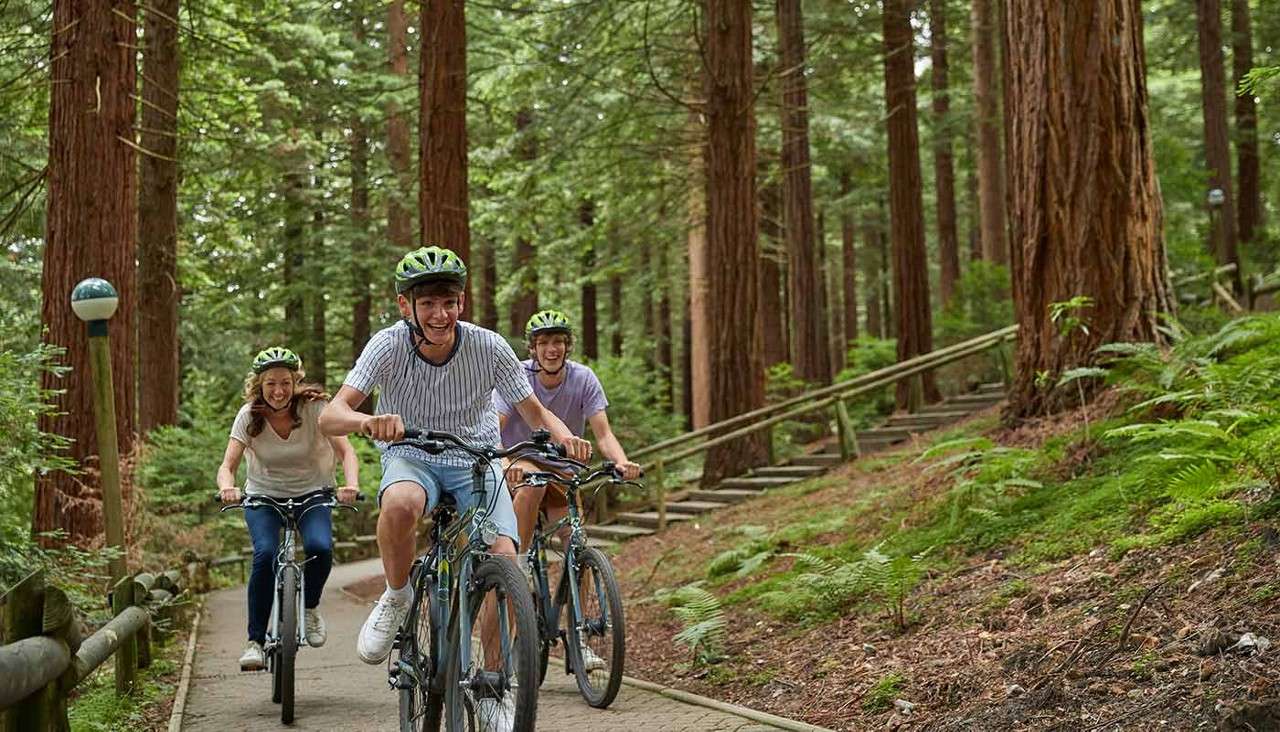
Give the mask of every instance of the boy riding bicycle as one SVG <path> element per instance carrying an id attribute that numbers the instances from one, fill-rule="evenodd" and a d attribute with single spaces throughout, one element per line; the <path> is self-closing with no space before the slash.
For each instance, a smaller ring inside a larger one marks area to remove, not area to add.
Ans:
<path id="1" fill-rule="evenodd" d="M 357 654 L 367 663 L 378 664 L 388 656 L 412 598 L 408 575 L 415 555 L 415 522 L 448 494 L 463 514 L 471 505 L 471 460 L 452 451 L 431 457 L 409 447 L 389 444 L 403 439 L 406 419 L 413 427 L 450 432 L 472 443 L 498 445 L 499 427 L 490 394 L 498 391 L 528 423 L 549 430 L 553 442 L 564 446 L 568 455 L 581 460 L 589 457 L 590 445 L 577 437 L 535 398 L 512 349 L 499 334 L 458 319 L 465 306 L 466 265 L 453 251 L 433 246 L 412 251 L 401 259 L 395 270 L 397 302 L 403 320 L 373 335 L 336 395 L 321 417 L 321 428 L 330 436 L 358 432 L 377 440 L 382 451 L 383 474 L 377 497 L 381 509 L 376 534 L 388 586 L 363 625 L 357 641 Z M 494 469 L 486 480 L 485 501 L 493 502 L 492 519 L 500 534 L 489 551 L 514 559 L 519 533 L 509 494 L 501 482 L 501 471 Z M 376 387 L 380 390 L 376 414 L 370 417 L 355 410 Z"/>
<path id="2" fill-rule="evenodd" d="M 529 359 L 522 363 L 532 394 L 577 436 L 582 436 L 586 425 L 590 425 L 601 455 L 615 463 L 624 480 L 635 480 L 640 474 L 640 466 L 630 461 L 611 428 L 606 412 L 608 402 L 599 379 L 590 367 L 567 358 L 573 346 L 573 328 L 568 316 L 556 310 L 543 310 L 533 315 L 527 323 L 525 333 Z M 545 486 L 522 485 L 525 471 L 541 470 L 564 473 L 564 466 L 527 457 L 512 461 L 506 472 L 507 483 L 516 490 L 513 501 L 521 547 L 529 545 L 541 508 L 552 525 L 568 514 L 568 506 L 565 488 L 555 483 Z M 509 402 L 501 392 L 495 390 L 493 398 L 499 417 L 503 445 L 513 445 L 529 438 L 532 429 L 519 410 Z M 584 647 L 584 660 L 589 670 L 604 663 Z M 566 539 L 568 527 L 560 532 L 562 541 Z"/>

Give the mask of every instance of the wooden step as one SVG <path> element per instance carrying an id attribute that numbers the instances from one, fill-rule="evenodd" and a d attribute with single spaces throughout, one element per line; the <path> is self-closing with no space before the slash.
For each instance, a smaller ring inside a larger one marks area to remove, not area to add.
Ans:
<path id="1" fill-rule="evenodd" d="M 1007 388 L 1005 384 L 1001 382 L 992 382 L 979 385 L 975 392 L 979 394 L 999 394 L 1003 397 L 1006 392 Z"/>
<path id="2" fill-rule="evenodd" d="M 761 489 L 781 487 L 798 481 L 796 477 L 741 477 L 725 479 L 719 483 L 718 488 L 725 489 Z"/>
<path id="3" fill-rule="evenodd" d="M 696 490 L 690 492 L 691 497 L 699 501 L 711 501 L 723 503 L 735 503 L 764 495 L 763 490 L 724 489 L 716 490 Z"/>
<path id="4" fill-rule="evenodd" d="M 652 529 L 624 524 L 618 524 L 598 525 L 590 524 L 585 527 L 588 536 L 613 541 L 624 541 L 641 536 L 646 536 L 655 533 Z"/>
<path id="5" fill-rule="evenodd" d="M 813 466 L 827 468 L 833 467 L 840 464 L 843 461 L 837 450 L 833 453 L 814 453 L 798 456 L 790 460 L 792 465 L 803 466 Z"/>
<path id="6" fill-rule="evenodd" d="M 657 529 L 659 521 L 659 515 L 655 510 L 645 512 L 630 512 L 617 514 L 616 521 L 627 524 Z M 668 523 L 693 520 L 695 516 L 691 514 L 686 514 L 668 511 L 666 516 Z"/>
<path id="7" fill-rule="evenodd" d="M 806 465 L 786 465 L 784 466 L 770 466 L 758 468 L 751 472 L 751 477 L 781 477 L 804 478 L 819 475 L 825 472 L 821 467 Z"/>
<path id="8" fill-rule="evenodd" d="M 730 504 L 722 502 L 693 500 L 685 500 L 667 504 L 667 509 L 668 513 L 680 513 L 684 514 L 695 515 L 723 508 Z"/>
<path id="9" fill-rule="evenodd" d="M 857 437 L 859 441 L 875 442 L 879 441 L 894 442 L 906 439 L 910 436 L 912 430 L 906 428 L 896 427 L 883 427 L 864 430 L 857 432 Z"/>
<path id="10" fill-rule="evenodd" d="M 928 413 L 895 415 L 890 417 L 884 426 L 914 429 L 923 428 L 930 429 L 950 423 L 967 417 L 970 413 L 966 411 L 949 411 Z"/>
<path id="11" fill-rule="evenodd" d="M 972 405 L 981 405 L 986 406 L 996 404 L 1005 400 L 1004 394 L 964 394 L 950 397 L 941 404 L 953 406 L 961 406 L 972 408 Z"/>

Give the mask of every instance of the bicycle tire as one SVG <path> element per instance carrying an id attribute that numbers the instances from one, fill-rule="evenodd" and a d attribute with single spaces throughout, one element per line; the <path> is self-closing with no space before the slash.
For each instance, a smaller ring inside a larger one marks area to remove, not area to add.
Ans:
<path id="1" fill-rule="evenodd" d="M 281 717 L 282 724 L 291 724 L 294 718 L 295 688 L 295 662 L 298 645 L 297 628 L 298 579 L 296 566 L 286 564 L 281 570 L 280 597 L 281 614 L 280 623 L 281 634 L 277 661 L 279 666 Z"/>
<path id="2" fill-rule="evenodd" d="M 411 688 L 399 688 L 399 719 L 401 732 L 439 732 L 442 720 L 443 696 L 439 691 L 433 690 L 433 671 L 430 653 L 433 630 L 430 617 L 428 598 L 429 589 L 415 577 L 414 585 L 416 589 L 412 608 L 404 627 L 411 631 L 408 635 L 402 634 L 400 645 L 400 660 L 410 665 L 417 675 L 417 683 Z"/>
<path id="3" fill-rule="evenodd" d="M 278 704 L 281 702 L 281 688 L 279 666 L 275 649 L 266 652 L 266 657 L 268 670 L 272 677 L 272 702 Z"/>
<path id="4" fill-rule="evenodd" d="M 473 586 L 469 598 L 473 627 L 477 627 L 479 610 L 484 597 L 491 589 L 510 604 L 515 639 L 512 647 L 511 670 L 517 679 L 532 679 L 537 671 L 536 657 L 539 640 L 532 598 L 526 581 L 513 562 L 499 557 L 477 558 L 473 575 Z M 448 650 L 444 680 L 445 724 L 446 732 L 479 732 L 480 728 L 473 706 L 462 691 L 462 671 L 458 653 L 459 645 L 472 639 L 461 639 L 456 612 L 450 621 Z M 518 683 L 506 693 L 515 692 L 512 732 L 534 732 L 536 720 L 538 686 L 527 683 Z"/>
<path id="5" fill-rule="evenodd" d="M 548 668 L 550 650 L 555 638 L 556 628 L 546 628 L 547 604 L 553 601 L 543 592 L 541 579 L 535 579 L 532 589 L 532 597 L 535 613 L 536 624 L 538 629 L 539 661 L 539 687 L 545 682 L 546 674 Z"/>
<path id="6" fill-rule="evenodd" d="M 603 598 L 599 598 L 610 619 L 609 625 L 599 629 L 599 638 L 608 638 L 612 646 L 607 658 L 608 672 L 603 679 L 593 678 L 592 672 L 585 669 L 581 656 L 582 640 L 579 618 L 574 618 L 573 602 L 565 602 L 567 619 L 566 652 L 569 656 L 580 693 L 589 706 L 600 709 L 607 708 L 617 696 L 621 684 L 625 663 L 625 620 L 620 592 L 611 563 L 606 555 L 597 548 L 587 547 L 577 553 L 579 568 L 576 576 L 581 577 L 583 568 L 588 568 L 598 577 Z M 588 617 L 587 622 L 598 628 L 603 618 Z M 580 598 L 585 612 L 586 598 Z M 594 581 L 588 591 L 594 592 Z"/>

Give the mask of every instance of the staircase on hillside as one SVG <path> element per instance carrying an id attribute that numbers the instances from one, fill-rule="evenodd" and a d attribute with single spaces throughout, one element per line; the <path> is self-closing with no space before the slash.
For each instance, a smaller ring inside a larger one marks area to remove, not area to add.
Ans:
<path id="1" fill-rule="evenodd" d="M 830 441 L 821 451 L 796 456 L 785 464 L 759 468 L 744 476 L 725 480 L 713 489 L 690 489 L 671 494 L 668 498 L 666 517 L 668 524 L 692 520 L 698 515 L 763 495 L 766 491 L 820 475 L 843 462 L 837 444 Z M 941 428 L 999 403 L 1005 399 L 1005 386 L 999 383 L 983 384 L 973 392 L 951 397 L 937 404 L 926 406 L 916 413 L 891 416 L 881 426 L 858 432 L 857 441 L 860 454 L 869 454 L 907 440 L 912 435 Z M 585 529 L 594 542 L 615 542 L 655 533 L 660 515 L 651 509 L 643 511 L 619 513 L 609 524 L 589 524 Z"/>

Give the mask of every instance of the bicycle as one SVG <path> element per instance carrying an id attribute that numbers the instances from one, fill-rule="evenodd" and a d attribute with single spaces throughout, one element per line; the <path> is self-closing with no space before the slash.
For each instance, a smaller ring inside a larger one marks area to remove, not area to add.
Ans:
<path id="1" fill-rule="evenodd" d="M 545 680 L 551 648 L 562 641 L 565 648 L 565 673 L 574 675 L 580 693 L 589 706 L 602 709 L 610 706 L 619 691 L 625 666 L 625 619 L 621 596 L 611 562 L 605 553 L 588 545 L 579 507 L 578 495 L 582 487 L 608 476 L 610 484 L 626 484 L 641 487 L 639 483 L 623 480 L 615 465 L 607 460 L 600 468 L 584 477 L 547 472 L 525 472 L 523 485 L 540 486 L 556 483 L 565 487 L 569 514 L 545 529 L 541 512 L 527 553 L 533 577 L 540 643 L 539 681 Z M 571 531 L 563 549 L 563 565 L 554 599 L 550 592 L 546 551 L 550 540 L 567 525 Z M 557 462 L 586 471 L 586 465 L 560 457 Z M 594 657 L 587 664 L 584 651 L 589 651 Z M 562 609 L 567 631 L 561 628 Z"/>
<path id="2" fill-rule="evenodd" d="M 536 672 L 537 626 L 528 586 L 513 561 L 488 553 L 488 548 L 498 537 L 496 525 L 488 518 L 498 495 L 483 503 L 485 479 L 499 458 L 532 452 L 558 456 L 545 431 L 508 449 L 471 444 L 450 433 L 405 429 L 405 439 L 395 445 L 409 445 L 434 456 L 454 449 L 475 457 L 471 476 L 475 504 L 459 517 L 453 503 L 442 500 L 432 513 L 431 548 L 413 562 L 410 578 L 414 590 L 411 605 L 393 645 L 399 656 L 388 668 L 389 685 L 399 693 L 400 730 L 418 732 L 437 732 L 443 721 L 448 732 L 474 731 L 491 715 L 510 713 L 515 732 L 532 732 L 536 718 L 537 685 L 519 682 L 533 679 Z M 497 626 L 498 638 L 473 637 L 472 633 L 487 620 Z M 485 619 L 475 622 L 486 602 L 491 607 Z"/>
<path id="3" fill-rule="evenodd" d="M 303 602 L 305 579 L 301 569 L 306 560 L 298 562 L 295 555 L 298 520 L 307 512 L 321 506 L 335 507 L 358 511 L 357 507 L 339 503 L 332 488 L 326 488 L 296 498 L 278 499 L 263 495 L 245 495 L 239 503 L 223 506 L 220 511 L 261 507 L 273 509 L 280 515 L 284 524 L 283 535 L 275 562 L 275 589 L 271 614 L 263 649 L 272 678 L 272 702 L 281 704 L 281 722 L 291 724 L 295 715 L 295 682 L 294 667 L 298 648 L 306 645 Z"/>

